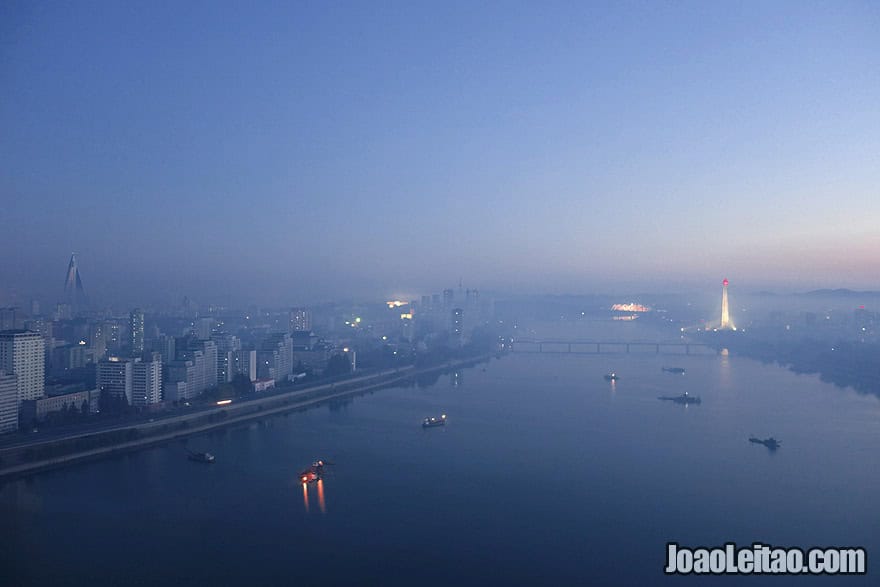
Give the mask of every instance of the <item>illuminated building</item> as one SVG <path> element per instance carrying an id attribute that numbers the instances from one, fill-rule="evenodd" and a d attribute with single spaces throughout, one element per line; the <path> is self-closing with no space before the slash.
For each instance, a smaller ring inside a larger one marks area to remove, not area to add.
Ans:
<path id="1" fill-rule="evenodd" d="M 452 337 L 459 345 L 463 345 L 464 315 L 464 311 L 460 308 L 454 308 L 451 313 L 451 333 Z"/>
<path id="2" fill-rule="evenodd" d="M 240 374 L 247 376 L 250 381 L 255 381 L 257 377 L 257 354 L 256 350 L 237 350 L 232 352 L 232 362 L 230 366 L 230 373 L 233 379 L 235 375 Z"/>
<path id="3" fill-rule="evenodd" d="M 617 303 L 612 305 L 611 310 L 615 313 L 612 317 L 613 320 L 620 321 L 630 321 L 638 319 L 641 314 L 650 312 L 651 308 L 647 306 L 633 302 L 628 303 Z"/>
<path id="4" fill-rule="evenodd" d="M 285 381 L 293 371 L 294 364 L 293 359 L 293 339 L 289 333 L 274 333 L 266 336 L 257 352 L 257 377 L 261 379 L 271 378 L 277 381 Z"/>
<path id="5" fill-rule="evenodd" d="M 189 337 L 176 339 L 175 347 L 177 362 L 192 362 L 194 370 L 192 378 L 186 378 L 187 387 L 187 393 L 194 394 L 189 397 L 200 394 L 207 389 L 216 386 L 218 382 L 217 373 L 217 361 L 218 355 L 217 346 L 213 340 L 200 340 Z M 176 382 L 184 379 L 176 378 Z"/>
<path id="6" fill-rule="evenodd" d="M 159 353 L 153 353 L 152 360 L 148 361 L 135 360 L 132 370 L 132 382 L 131 405 L 139 407 L 143 407 L 149 405 L 159 403 L 161 398 L 162 365 Z"/>
<path id="7" fill-rule="evenodd" d="M 289 329 L 294 332 L 299 331 L 308 331 L 312 330 L 312 319 L 311 312 L 304 308 L 293 308 L 289 314 Z"/>
<path id="8" fill-rule="evenodd" d="M 262 392 L 274 388 L 276 383 L 274 379 L 269 378 L 267 379 L 258 379 L 253 382 L 254 388 L 254 392 Z"/>
<path id="9" fill-rule="evenodd" d="M 217 379 L 218 383 L 231 382 L 235 374 L 234 367 L 234 357 L 233 353 L 241 349 L 241 341 L 237 336 L 225 333 L 214 333 L 211 337 L 217 348 L 218 357 L 217 360 Z"/>
<path id="10" fill-rule="evenodd" d="M 611 309 L 614 311 L 627 312 L 635 312 L 642 313 L 652 311 L 649 307 L 636 303 L 626 303 L 622 304 L 614 304 Z"/>
<path id="11" fill-rule="evenodd" d="M 355 350 L 347 347 L 343 349 L 343 353 L 349 361 L 351 365 L 351 372 L 355 372 L 357 368 L 357 354 Z"/>
<path id="12" fill-rule="evenodd" d="M 132 399 L 133 369 L 133 362 L 124 358 L 116 357 L 110 357 L 99 362 L 96 369 L 97 383 L 97 388 L 102 392 L 106 393 L 111 397 L 118 400 L 124 399 L 130 406 Z"/>
<path id="13" fill-rule="evenodd" d="M 131 352 L 131 356 L 140 356 L 144 351 L 144 312 L 139 308 L 135 308 L 130 312 L 129 319 L 129 332 Z"/>

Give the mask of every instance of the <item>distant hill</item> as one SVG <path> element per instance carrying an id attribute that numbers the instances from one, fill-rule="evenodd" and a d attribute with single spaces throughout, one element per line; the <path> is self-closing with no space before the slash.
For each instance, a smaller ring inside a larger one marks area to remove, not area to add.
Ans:
<path id="1" fill-rule="evenodd" d="M 808 292 L 798 295 L 813 297 L 875 297 L 880 296 L 880 292 L 874 291 L 858 291 L 842 288 L 837 289 L 821 289 Z"/>

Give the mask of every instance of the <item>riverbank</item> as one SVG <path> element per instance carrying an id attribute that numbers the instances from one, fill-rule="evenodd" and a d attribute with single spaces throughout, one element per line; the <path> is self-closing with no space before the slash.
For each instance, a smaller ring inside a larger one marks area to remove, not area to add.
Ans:
<path id="1" fill-rule="evenodd" d="M 480 356 L 418 369 L 414 366 L 408 366 L 367 376 L 266 397 L 192 414 L 183 415 L 158 421 L 117 428 L 109 431 L 54 440 L 32 446 L 18 447 L 0 452 L 3 466 L 0 470 L 0 479 L 6 479 L 35 473 L 141 449 L 150 446 L 228 426 L 287 412 L 309 408 L 331 400 L 365 393 L 415 380 L 416 377 L 474 365 L 492 358 L 492 354 Z"/>

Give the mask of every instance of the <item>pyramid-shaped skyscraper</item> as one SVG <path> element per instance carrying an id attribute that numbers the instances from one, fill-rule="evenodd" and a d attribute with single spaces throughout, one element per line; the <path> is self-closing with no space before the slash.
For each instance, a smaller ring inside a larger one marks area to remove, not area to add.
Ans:
<path id="1" fill-rule="evenodd" d="M 72 253 L 70 259 L 67 271 L 64 289 L 65 301 L 73 306 L 80 304 L 85 302 L 85 295 L 80 274 L 78 268 L 76 260 L 75 253 Z"/>

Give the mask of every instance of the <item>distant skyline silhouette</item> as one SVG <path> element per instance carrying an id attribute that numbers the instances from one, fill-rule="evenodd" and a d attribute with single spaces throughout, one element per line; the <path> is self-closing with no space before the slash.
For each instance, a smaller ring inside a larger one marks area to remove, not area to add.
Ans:
<path id="1" fill-rule="evenodd" d="M 3 217 L 0 299 L 62 298 L 59 276 L 71 251 L 77 251 L 90 299 L 138 304 L 164 298 L 279 304 L 438 291 L 459 282 L 488 291 L 535 293 L 710 290 L 726 275 L 739 291 L 804 291 L 820 288 L 880 289 L 880 164 L 880 8 L 874 3 L 749 2 L 733 5 L 552 3 L 333 4 L 265 3 L 35 4 L 15 1 L 0 6 L 0 146 Z"/>

